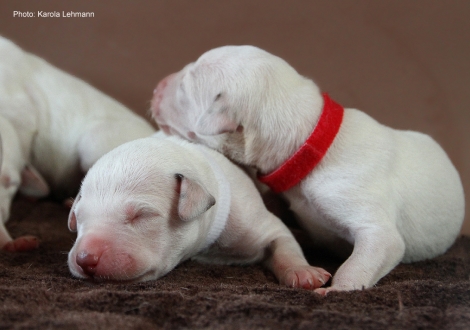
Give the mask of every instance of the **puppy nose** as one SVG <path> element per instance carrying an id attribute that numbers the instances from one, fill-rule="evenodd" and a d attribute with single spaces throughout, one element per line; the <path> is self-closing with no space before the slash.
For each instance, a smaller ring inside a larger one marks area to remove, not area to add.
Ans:
<path id="1" fill-rule="evenodd" d="M 76 262 L 82 269 L 85 274 L 91 277 L 93 277 L 96 272 L 96 268 L 99 262 L 99 260 L 100 256 L 96 254 L 88 252 L 89 251 L 84 250 L 84 251 L 79 252 L 76 257 Z"/>
<path id="2" fill-rule="evenodd" d="M 195 140 L 196 138 L 196 134 L 194 132 L 190 131 L 189 133 L 188 131 L 188 135 L 187 133 L 189 139 L 191 140 Z"/>
<path id="3" fill-rule="evenodd" d="M 166 78 L 165 78 L 159 82 L 153 92 L 154 95 L 158 93 L 161 93 L 166 87 L 168 83 L 168 79 Z"/>

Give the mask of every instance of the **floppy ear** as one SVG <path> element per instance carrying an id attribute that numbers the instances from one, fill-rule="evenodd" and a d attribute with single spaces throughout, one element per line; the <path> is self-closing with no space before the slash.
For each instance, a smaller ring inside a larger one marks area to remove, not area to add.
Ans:
<path id="1" fill-rule="evenodd" d="M 77 223 L 75 211 L 75 207 L 77 203 L 80 199 L 80 192 L 74 200 L 68 217 L 68 227 L 71 232 L 76 232 L 77 230 Z"/>
<path id="2" fill-rule="evenodd" d="M 234 120 L 229 117 L 227 112 L 222 110 L 215 110 L 212 108 L 203 113 L 199 119 L 196 124 L 195 131 L 197 134 L 204 135 L 217 135 L 225 133 L 231 133 L 236 131 L 239 125 Z"/>
<path id="3" fill-rule="evenodd" d="M 181 174 L 175 174 L 175 178 L 177 179 L 180 188 L 179 191 L 178 214 L 183 221 L 190 221 L 197 218 L 212 207 L 216 202 L 214 197 L 201 185 L 193 180 L 187 178 Z"/>
<path id="4" fill-rule="evenodd" d="M 23 194 L 27 196 L 41 198 L 39 197 L 44 197 L 49 194 L 50 190 L 48 185 L 44 179 L 34 167 L 30 165 L 26 165 L 21 174 L 21 184 L 18 190 Z"/>

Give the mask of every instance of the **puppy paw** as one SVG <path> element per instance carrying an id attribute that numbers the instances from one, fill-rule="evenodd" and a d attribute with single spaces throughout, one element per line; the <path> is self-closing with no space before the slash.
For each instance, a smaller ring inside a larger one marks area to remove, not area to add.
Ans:
<path id="1" fill-rule="evenodd" d="M 6 243 L 2 248 L 2 250 L 10 252 L 23 252 L 33 250 L 39 247 L 39 240 L 37 237 L 31 236 L 23 236 L 15 239 Z"/>
<path id="2" fill-rule="evenodd" d="M 331 278 L 331 274 L 324 269 L 310 266 L 299 266 L 297 267 L 292 267 L 287 270 L 283 279 L 283 283 L 288 286 L 295 288 L 301 288 L 311 290 L 319 288 L 325 284 Z"/>
<path id="3" fill-rule="evenodd" d="M 335 288 L 333 287 L 329 287 L 327 288 L 319 288 L 314 290 L 314 292 L 321 295 L 321 296 L 325 296 L 330 292 L 339 291 Z"/>
<path id="4" fill-rule="evenodd" d="M 331 287 L 321 288 L 315 289 L 314 292 L 324 296 L 328 295 L 328 293 L 333 292 L 344 292 L 356 290 L 353 286 L 347 285 L 341 285 L 335 284 L 337 285 L 329 286 Z M 364 288 L 365 287 L 361 288 L 364 289 Z"/>

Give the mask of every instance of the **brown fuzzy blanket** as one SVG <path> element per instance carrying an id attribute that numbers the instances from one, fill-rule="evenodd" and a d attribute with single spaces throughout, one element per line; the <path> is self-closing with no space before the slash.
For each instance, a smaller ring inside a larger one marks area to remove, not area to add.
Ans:
<path id="1" fill-rule="evenodd" d="M 59 204 L 47 201 L 35 203 L 17 199 L 14 204 L 8 227 L 12 235 L 33 234 L 40 237 L 42 244 L 37 251 L 26 253 L 0 253 L 0 329 L 147 329 L 151 328 L 172 329 L 423 329 L 470 329 L 470 237 L 461 237 L 445 255 L 432 260 L 411 264 L 402 264 L 381 280 L 375 288 L 356 292 L 332 293 L 324 298 L 310 292 L 279 286 L 272 274 L 259 265 L 245 267 L 204 265 L 192 261 L 183 263 L 168 275 L 156 281 L 132 284 L 91 283 L 72 278 L 67 267 L 67 253 L 73 243 L 75 235 L 67 231 L 68 210 Z M 310 262 L 334 272 L 341 262 L 320 251 L 305 250 Z"/>

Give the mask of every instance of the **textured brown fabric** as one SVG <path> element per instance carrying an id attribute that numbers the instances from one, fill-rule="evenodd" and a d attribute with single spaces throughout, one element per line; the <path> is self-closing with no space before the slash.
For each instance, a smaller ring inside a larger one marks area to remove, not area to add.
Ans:
<path id="1" fill-rule="evenodd" d="M 61 205 L 47 201 L 36 203 L 19 200 L 14 203 L 12 219 L 7 225 L 13 235 L 34 234 L 41 238 L 42 244 L 37 251 L 26 253 L 0 253 L 0 329 L 147 329 L 152 328 L 173 329 L 178 328 L 201 329 L 375 329 L 468 329 L 470 325 L 470 237 L 461 237 L 448 253 L 432 260 L 411 264 L 400 265 L 373 289 L 347 293 L 332 293 L 324 298 L 307 291 L 280 287 L 272 274 L 259 265 L 242 267 L 234 266 L 209 266 L 190 261 L 181 265 L 160 280 L 134 284 L 97 284 L 72 278 L 67 267 L 67 254 L 76 235 L 67 231 L 67 209 Z M 340 262 L 320 251 L 306 250 L 310 262 L 334 272 Z"/>

